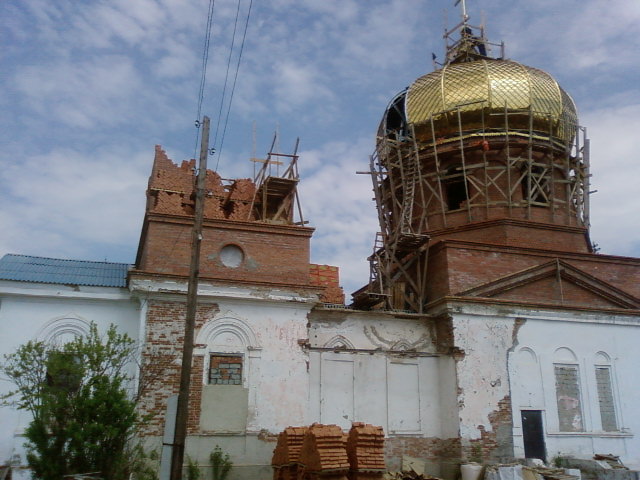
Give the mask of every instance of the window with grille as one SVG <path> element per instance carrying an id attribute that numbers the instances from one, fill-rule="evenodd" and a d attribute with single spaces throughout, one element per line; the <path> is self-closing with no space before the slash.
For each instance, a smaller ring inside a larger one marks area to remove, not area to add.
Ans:
<path id="1" fill-rule="evenodd" d="M 239 354 L 234 355 L 226 354 L 211 354 L 210 358 L 209 373 L 209 384 L 214 385 L 242 385 L 243 361 L 243 356 Z"/>

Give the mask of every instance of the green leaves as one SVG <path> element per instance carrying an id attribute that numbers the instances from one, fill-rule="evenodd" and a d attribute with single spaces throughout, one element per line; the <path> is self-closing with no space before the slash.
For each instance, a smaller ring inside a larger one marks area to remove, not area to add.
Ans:
<path id="1" fill-rule="evenodd" d="M 223 451 L 217 444 L 214 449 L 210 455 L 210 459 L 212 467 L 212 474 L 213 480 L 225 480 L 227 477 L 234 463 L 230 459 L 229 454 L 223 452 Z"/>
<path id="2" fill-rule="evenodd" d="M 126 393 L 133 377 L 128 369 L 134 364 L 135 342 L 125 334 L 119 334 L 113 324 L 103 336 L 99 336 L 96 324 L 91 324 L 89 334 L 59 346 L 32 341 L 22 345 L 14 354 L 6 355 L 0 371 L 15 384 L 16 389 L 2 398 L 2 402 L 32 412 L 33 419 L 25 433 L 27 440 L 27 458 L 36 478 L 47 480 L 59 480 L 62 476 L 77 473 L 99 472 L 100 478 L 117 480 L 127 478 L 130 470 L 129 443 L 139 423 L 135 402 Z"/>

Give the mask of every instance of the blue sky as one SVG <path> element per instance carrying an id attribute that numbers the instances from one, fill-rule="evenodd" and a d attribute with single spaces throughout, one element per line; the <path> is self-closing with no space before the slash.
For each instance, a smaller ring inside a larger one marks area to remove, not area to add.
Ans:
<path id="1" fill-rule="evenodd" d="M 9 253 L 133 263 L 144 212 L 145 192 L 155 144 L 161 144 L 175 163 L 194 156 L 197 104 L 208 0 L 5 0 L 0 3 L 0 143 L 0 256 Z M 432 70 L 431 51 L 442 58 L 445 15 L 450 26 L 460 18 L 452 0 L 254 0 L 222 153 L 208 160 L 226 178 L 253 176 L 253 124 L 256 132 L 256 157 L 265 156 L 276 128 L 280 133 L 280 151 L 289 151 L 300 136 L 300 194 L 305 217 L 316 230 L 312 244 L 312 262 L 339 265 L 347 293 L 368 281 L 367 257 L 371 251 L 377 224 L 369 177 L 354 172 L 367 169 L 377 125 L 389 100 L 416 78 Z M 573 97 L 591 141 L 592 185 L 592 238 L 606 254 L 640 256 L 640 196 L 637 192 L 640 169 L 636 145 L 640 129 L 640 2 L 624 0 L 466 0 L 473 24 L 485 20 L 492 41 L 505 40 L 508 58 L 550 72 Z M 238 0 L 216 0 L 203 111 L 212 118 L 214 138 Z M 241 0 L 237 32 L 242 33 L 250 0 Z M 237 36 L 231 62 L 233 76 L 240 40 Z M 215 146 L 220 150 L 221 129 Z"/>

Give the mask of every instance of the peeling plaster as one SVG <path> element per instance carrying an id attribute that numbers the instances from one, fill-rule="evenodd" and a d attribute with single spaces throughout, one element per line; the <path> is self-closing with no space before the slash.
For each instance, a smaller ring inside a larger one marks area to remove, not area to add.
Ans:
<path id="1" fill-rule="evenodd" d="M 515 327 L 513 321 L 503 319 L 489 318 L 479 319 L 466 316 L 454 315 L 453 322 L 454 332 L 454 344 L 466 354 L 456 359 L 459 394 L 458 399 L 461 438 L 471 440 L 481 439 L 483 429 L 486 433 L 494 431 L 491 419 L 498 409 L 499 402 L 509 395 L 507 360 L 508 351 L 512 348 Z"/>

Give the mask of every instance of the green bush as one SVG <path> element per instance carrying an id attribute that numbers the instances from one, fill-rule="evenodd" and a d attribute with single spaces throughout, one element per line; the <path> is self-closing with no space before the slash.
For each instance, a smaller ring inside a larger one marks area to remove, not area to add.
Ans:
<path id="1" fill-rule="evenodd" d="M 19 347 L 15 353 L 6 356 L 0 369 L 17 388 L 2 398 L 4 404 L 11 404 L 32 414 L 32 420 L 25 431 L 28 463 L 37 479 L 58 480 L 64 476 L 73 474 L 92 473 L 107 480 L 124 480 L 137 470 L 140 478 L 150 478 L 144 474 L 145 455 L 141 447 L 132 446 L 131 441 L 139 423 L 135 402 L 127 393 L 131 379 L 127 371 L 135 352 L 134 341 L 125 334 L 119 334 L 112 325 L 102 338 L 98 333 L 96 325 L 92 323 L 88 334 L 60 346 L 31 341 Z"/>
<path id="2" fill-rule="evenodd" d="M 212 467 L 212 476 L 213 480 L 225 480 L 227 477 L 233 465 L 229 455 L 223 452 L 221 448 L 217 444 L 214 449 L 210 455 L 210 459 Z"/>

